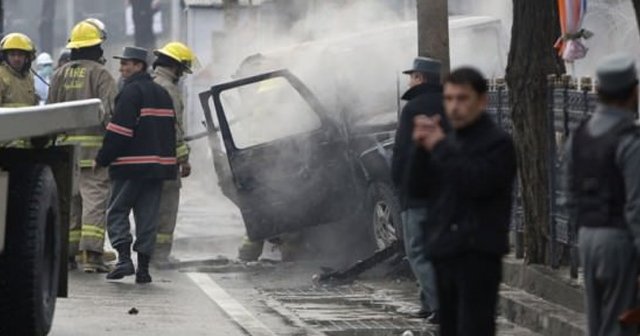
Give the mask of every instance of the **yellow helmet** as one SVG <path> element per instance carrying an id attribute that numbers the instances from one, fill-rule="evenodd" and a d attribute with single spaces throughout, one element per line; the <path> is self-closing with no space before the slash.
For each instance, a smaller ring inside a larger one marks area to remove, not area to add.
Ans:
<path id="1" fill-rule="evenodd" d="M 0 42 L 0 51 L 15 50 L 19 50 L 27 52 L 35 55 L 35 47 L 33 43 L 29 37 L 24 34 L 20 33 L 10 33 L 5 36 Z"/>
<path id="2" fill-rule="evenodd" d="M 155 50 L 154 53 L 156 56 L 160 55 L 164 55 L 174 60 L 183 65 L 186 73 L 192 73 L 194 68 L 198 68 L 199 63 L 197 58 L 191 49 L 184 44 L 180 42 L 169 42 L 164 46 L 160 49 Z"/>
<path id="3" fill-rule="evenodd" d="M 103 33 L 103 30 L 94 23 L 89 22 L 85 21 L 82 21 L 75 25 L 71 32 L 70 38 L 66 47 L 70 49 L 76 49 L 89 47 L 98 45 L 103 43 L 105 37 Z"/>

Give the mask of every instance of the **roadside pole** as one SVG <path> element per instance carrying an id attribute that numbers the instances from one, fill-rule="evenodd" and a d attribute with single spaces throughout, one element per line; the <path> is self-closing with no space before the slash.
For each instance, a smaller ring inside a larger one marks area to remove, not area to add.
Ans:
<path id="1" fill-rule="evenodd" d="M 4 1 L 2 0 L 0 0 L 0 35 L 4 34 Z"/>
<path id="2" fill-rule="evenodd" d="M 443 72 L 448 74 L 450 67 L 449 42 L 448 11 L 448 4 L 447 0 L 417 0 L 418 44 L 418 52 L 420 56 L 430 57 L 440 60 L 443 65 Z"/>

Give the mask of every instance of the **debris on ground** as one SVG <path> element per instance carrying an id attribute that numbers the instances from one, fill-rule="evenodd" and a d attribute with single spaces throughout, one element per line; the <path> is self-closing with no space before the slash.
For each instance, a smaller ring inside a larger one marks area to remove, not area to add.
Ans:
<path id="1" fill-rule="evenodd" d="M 139 311 L 137 308 L 133 307 L 128 311 L 129 316 L 130 315 L 136 315 L 140 312 Z"/>

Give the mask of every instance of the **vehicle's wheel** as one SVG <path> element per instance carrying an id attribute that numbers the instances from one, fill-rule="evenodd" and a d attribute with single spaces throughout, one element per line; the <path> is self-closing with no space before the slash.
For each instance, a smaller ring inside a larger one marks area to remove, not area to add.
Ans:
<path id="1" fill-rule="evenodd" d="M 367 207 L 369 224 L 371 229 L 373 239 L 378 250 L 379 249 L 386 248 L 396 241 L 402 239 L 402 232 L 401 209 L 399 201 L 392 187 L 385 183 L 372 183 L 369 188 L 368 193 L 368 198 Z"/>
<path id="2" fill-rule="evenodd" d="M 0 322 L 0 335 L 46 335 L 51 328 L 57 295 L 60 264 L 60 248 L 61 244 L 57 189 L 51 169 L 44 165 L 30 165 L 17 167 L 9 171 L 9 193 L 5 252 L 0 257 Z"/>

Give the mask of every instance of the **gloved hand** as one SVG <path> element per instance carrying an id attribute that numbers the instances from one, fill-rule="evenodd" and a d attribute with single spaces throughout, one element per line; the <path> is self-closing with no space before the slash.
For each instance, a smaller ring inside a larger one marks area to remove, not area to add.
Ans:
<path id="1" fill-rule="evenodd" d="M 184 162 L 180 164 L 180 170 L 182 179 L 183 178 L 185 178 L 191 175 L 191 167 L 190 163 L 186 162 Z"/>

